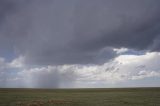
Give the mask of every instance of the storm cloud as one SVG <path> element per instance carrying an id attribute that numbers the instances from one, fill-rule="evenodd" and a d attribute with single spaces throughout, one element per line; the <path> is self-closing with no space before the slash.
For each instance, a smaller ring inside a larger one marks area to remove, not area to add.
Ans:
<path id="1" fill-rule="evenodd" d="M 64 87 L 102 87 L 103 83 L 114 87 L 114 83 L 121 84 L 118 82 L 127 82 L 126 86 L 130 86 L 133 80 L 141 80 L 148 78 L 156 78 L 159 80 L 160 73 L 159 65 L 156 63 L 159 63 L 160 41 L 160 0 L 0 0 L 0 87 L 32 87 L 41 88 Z M 159 86 L 158 81 L 150 85 L 144 82 L 144 86 Z M 135 82 L 135 86 L 139 83 Z"/>
<path id="2" fill-rule="evenodd" d="M 160 17 L 159 13 L 160 7 L 159 8 L 160 2 L 156 0 L 133 0 L 135 1 L 127 0 L 123 0 L 119 1 L 115 0 L 71 0 L 67 1 L 63 0 L 36 0 L 32 1 L 22 0 L 1 0 L 1 12 L 0 23 L 1 21 L 0 30 L 0 50 L 2 55 L 8 53 L 6 52 L 11 52 L 16 55 L 24 55 L 27 57 L 26 61 L 31 64 L 40 64 L 44 65 L 51 64 L 88 64 L 92 63 L 97 64 L 100 62 L 106 61 L 115 57 L 116 55 L 112 48 L 122 48 L 122 47 L 140 50 L 159 51 L 159 42 L 156 41 L 159 40 Z"/>

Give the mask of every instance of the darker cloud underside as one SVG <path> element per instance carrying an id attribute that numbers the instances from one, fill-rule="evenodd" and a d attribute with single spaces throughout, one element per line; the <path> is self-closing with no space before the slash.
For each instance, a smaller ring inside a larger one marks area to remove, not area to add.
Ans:
<path id="1" fill-rule="evenodd" d="M 28 0 L 1 0 L 0 3 L 0 56 L 9 52 L 18 55 L 23 55 L 26 57 L 26 61 L 30 64 L 42 65 L 51 64 L 88 64 L 92 63 L 97 64 L 111 59 L 117 55 L 113 50 L 113 48 L 120 48 L 124 47 L 126 48 L 139 50 L 158 51 L 160 50 L 160 14 L 159 16 L 160 8 L 160 0 L 93 0 Z"/>

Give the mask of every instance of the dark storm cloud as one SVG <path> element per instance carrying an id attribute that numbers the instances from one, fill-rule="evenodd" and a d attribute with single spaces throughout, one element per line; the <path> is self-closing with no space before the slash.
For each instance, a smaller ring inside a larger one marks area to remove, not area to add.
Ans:
<path id="1" fill-rule="evenodd" d="M 141 50 L 143 49 L 147 49 L 159 35 L 160 31 L 160 17 L 159 13 L 160 9 L 159 6 L 160 2 L 159 1 L 143 0 L 139 1 L 139 0 L 130 1 L 132 0 L 122 0 L 118 1 L 113 0 L 113 1 L 110 0 L 98 2 L 97 1 L 90 3 L 86 3 L 82 0 L 75 14 L 76 15 L 75 34 L 76 36 L 74 41 L 75 41 L 77 47 L 79 47 L 84 50 L 97 49 L 99 49 L 107 46 L 119 48 L 123 47 L 137 49 Z"/>
<path id="2" fill-rule="evenodd" d="M 119 48 L 123 47 L 140 50 L 159 50 L 159 40 L 160 17 L 159 13 L 160 9 L 160 1 L 156 0 L 113 0 L 35 0 L 31 1 L 23 0 L 2 0 L 0 3 L 0 15 L 1 13 L 0 21 L 0 51 L 7 51 L 8 49 L 13 51 L 14 53 L 25 56 L 28 63 L 33 64 L 80 64 L 97 63 L 105 61 L 112 58 L 117 55 L 112 48 Z M 0 52 L 1 56 L 2 52 Z"/>

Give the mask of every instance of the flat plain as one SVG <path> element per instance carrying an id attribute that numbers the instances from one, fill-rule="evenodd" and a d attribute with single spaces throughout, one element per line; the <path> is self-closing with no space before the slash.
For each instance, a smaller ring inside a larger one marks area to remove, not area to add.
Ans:
<path id="1" fill-rule="evenodd" d="M 89 89 L 15 89 L 1 88 L 0 91 L 0 106 L 160 106 L 160 88 L 109 88 Z"/>

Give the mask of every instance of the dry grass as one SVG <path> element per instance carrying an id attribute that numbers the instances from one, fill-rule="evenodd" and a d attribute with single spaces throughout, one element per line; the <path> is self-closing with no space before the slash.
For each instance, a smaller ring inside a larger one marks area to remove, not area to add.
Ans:
<path id="1" fill-rule="evenodd" d="M 17 104 L 17 106 L 41 106 L 52 105 L 56 104 L 54 105 L 63 104 L 69 104 L 73 101 L 65 100 L 59 100 L 51 99 L 46 101 L 42 100 L 36 100 L 28 102 L 23 102 L 19 101 L 15 104 Z"/>
<path id="2" fill-rule="evenodd" d="M 54 104 L 67 104 L 72 102 L 73 101 L 61 100 L 48 100 L 47 103 Z"/>
<path id="3" fill-rule="evenodd" d="M 118 89 L 0 89 L 0 106 L 160 106 L 160 88 L 120 88 Z"/>

